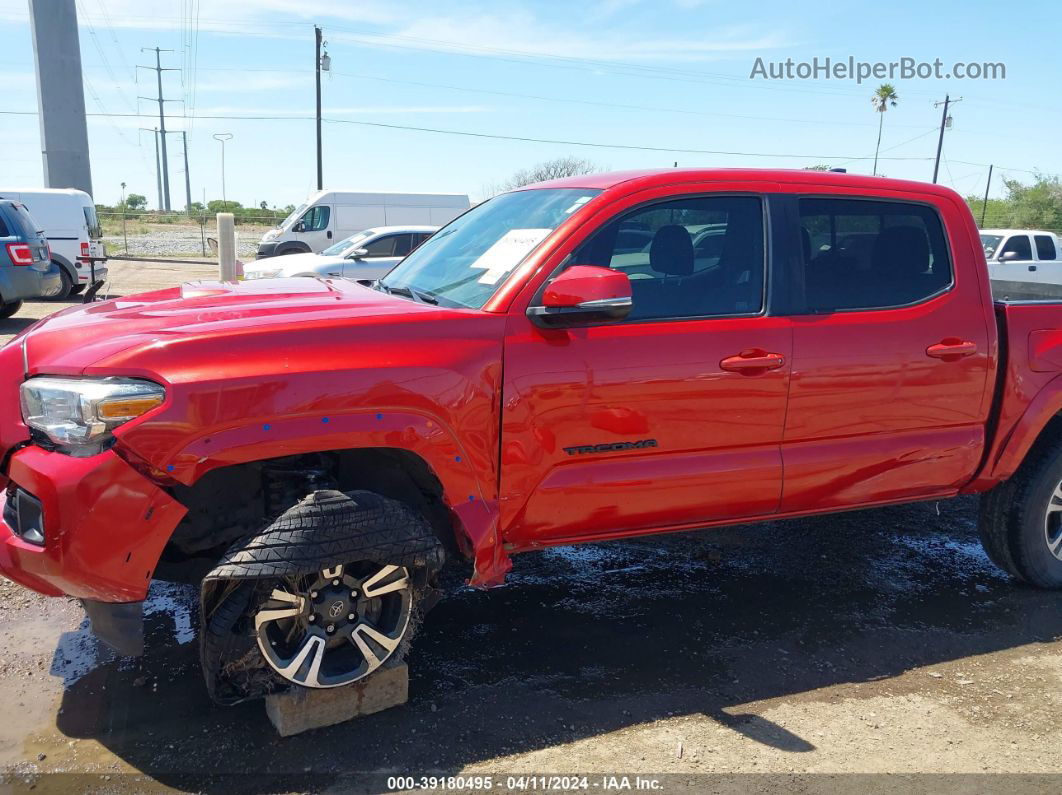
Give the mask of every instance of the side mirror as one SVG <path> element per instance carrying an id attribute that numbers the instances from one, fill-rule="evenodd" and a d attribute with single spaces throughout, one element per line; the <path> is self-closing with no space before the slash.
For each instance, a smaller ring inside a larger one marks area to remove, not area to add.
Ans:
<path id="1" fill-rule="evenodd" d="M 1018 252 L 1012 250 L 1002 253 L 999 257 L 999 261 L 1004 262 L 1018 259 Z"/>
<path id="2" fill-rule="evenodd" d="M 347 258 L 352 259 L 358 259 L 363 258 L 369 255 L 369 251 L 365 248 L 358 248 L 349 254 Z"/>
<path id="3" fill-rule="evenodd" d="M 305 224 L 303 221 L 299 221 L 292 227 L 292 231 L 298 233 L 305 232 L 306 230 Z"/>
<path id="4" fill-rule="evenodd" d="M 542 295 L 541 305 L 528 307 L 527 316 L 537 325 L 554 328 L 582 324 L 620 321 L 628 316 L 633 306 L 630 280 L 626 274 L 607 267 L 591 265 L 575 265 L 566 269 L 548 285 Z"/>

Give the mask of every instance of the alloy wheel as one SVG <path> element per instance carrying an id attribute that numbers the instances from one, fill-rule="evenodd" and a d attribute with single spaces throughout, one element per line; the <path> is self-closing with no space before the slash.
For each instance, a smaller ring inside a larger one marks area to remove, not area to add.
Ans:
<path id="1" fill-rule="evenodd" d="M 400 646 L 409 624 L 412 606 L 412 587 L 408 571 L 404 567 L 363 562 L 326 568 L 316 574 L 283 580 L 266 596 L 254 618 L 258 646 L 269 666 L 281 677 L 298 685 L 313 688 L 337 687 L 358 681 L 380 667 Z"/>
<path id="2" fill-rule="evenodd" d="M 1056 487 L 1049 501 L 1045 515 L 1044 525 L 1046 542 L 1049 550 L 1055 558 L 1062 560 L 1062 481 Z"/>

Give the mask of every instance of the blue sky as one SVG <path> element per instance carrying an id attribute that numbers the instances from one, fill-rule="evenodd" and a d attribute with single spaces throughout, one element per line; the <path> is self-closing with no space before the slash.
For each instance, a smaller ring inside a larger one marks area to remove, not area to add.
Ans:
<path id="1" fill-rule="evenodd" d="M 718 0 L 589 0 L 585 2 L 409 2 L 314 0 L 77 0 L 88 112 L 145 116 L 91 116 L 88 123 L 96 201 L 115 203 L 122 183 L 157 204 L 153 136 L 137 129 L 155 126 L 155 105 L 135 98 L 154 95 L 154 74 L 134 67 L 154 61 L 140 47 L 169 47 L 163 64 L 184 69 L 165 75 L 166 96 L 185 101 L 169 105 L 169 129 L 188 130 L 192 200 L 221 197 L 220 152 L 212 133 L 233 132 L 226 154 L 228 197 L 246 204 L 263 201 L 281 206 L 300 202 L 315 186 L 313 23 L 323 27 L 333 68 L 323 84 L 325 187 L 469 193 L 476 200 L 512 172 L 546 159 L 574 154 L 609 169 L 672 166 L 802 167 L 820 162 L 870 173 L 874 144 L 878 119 L 869 100 L 876 83 L 832 80 L 750 81 L 754 60 L 830 58 L 888 62 L 900 59 L 1006 63 L 1006 80 L 894 80 L 901 102 L 885 114 L 880 171 L 890 176 L 930 180 L 940 111 L 932 104 L 946 93 L 963 97 L 947 133 L 940 180 L 965 194 L 983 192 L 988 163 L 996 163 L 996 173 L 1030 181 L 1033 171 L 1062 173 L 1062 110 L 1056 100 L 1062 60 L 1057 34 L 1062 13 L 1049 2 L 925 2 L 737 3 Z M 36 110 L 32 51 L 25 0 L 9 0 L 0 11 L 0 70 L 5 78 L 0 113 L 0 173 L 9 185 L 33 186 L 42 184 L 39 131 Z M 170 136 L 172 203 L 185 204 L 180 135 Z M 663 151 L 510 140 L 503 137 L 653 147 Z M 371 126 L 392 125 L 501 136 L 497 139 Z"/>

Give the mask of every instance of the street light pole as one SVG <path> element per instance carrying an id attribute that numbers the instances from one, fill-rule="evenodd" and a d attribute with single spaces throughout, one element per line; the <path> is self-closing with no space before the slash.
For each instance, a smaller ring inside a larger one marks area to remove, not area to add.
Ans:
<path id="1" fill-rule="evenodd" d="M 211 136 L 216 140 L 220 142 L 221 146 L 221 176 L 223 199 L 223 203 L 227 211 L 227 201 L 225 175 L 225 143 L 235 137 L 230 133 L 218 133 Z"/>

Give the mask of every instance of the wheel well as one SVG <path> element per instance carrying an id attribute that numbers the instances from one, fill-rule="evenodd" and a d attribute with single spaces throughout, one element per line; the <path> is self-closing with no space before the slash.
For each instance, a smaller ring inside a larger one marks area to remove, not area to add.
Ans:
<path id="1" fill-rule="evenodd" d="M 262 529 L 279 514 L 310 492 L 319 488 L 337 488 L 343 491 L 363 489 L 406 503 L 423 515 L 451 555 L 460 554 L 453 519 L 444 501 L 442 484 L 425 460 L 410 451 L 391 448 L 363 448 L 340 450 L 263 460 L 211 470 L 191 486 L 173 486 L 173 496 L 187 508 L 187 514 L 175 530 L 163 553 L 156 575 L 161 579 L 197 582 L 234 541 Z"/>
<path id="2" fill-rule="evenodd" d="M 62 269 L 66 271 L 68 275 L 75 284 L 77 283 L 78 279 L 76 268 L 63 256 L 53 253 L 51 257 L 51 261 L 57 264 Z"/>

